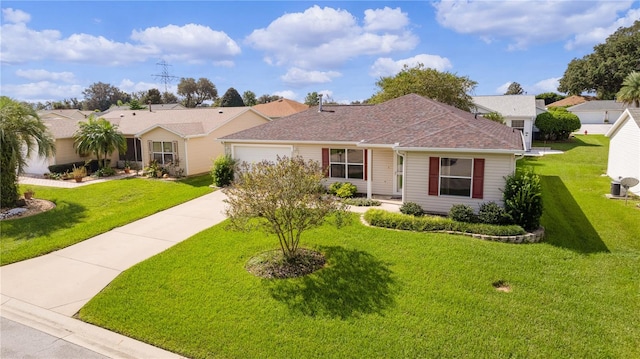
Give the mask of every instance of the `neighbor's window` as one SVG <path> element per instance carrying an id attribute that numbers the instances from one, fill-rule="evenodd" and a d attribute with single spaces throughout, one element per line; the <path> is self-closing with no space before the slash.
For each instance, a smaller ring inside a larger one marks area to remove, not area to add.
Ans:
<path id="1" fill-rule="evenodd" d="M 472 159 L 448 158 L 441 158 L 440 163 L 440 195 L 451 195 L 456 196 L 471 197 L 472 175 Z"/>
<path id="2" fill-rule="evenodd" d="M 519 130 L 522 132 L 524 132 L 525 122 L 524 120 L 512 120 L 511 123 L 511 127 Z"/>
<path id="3" fill-rule="evenodd" d="M 364 179 L 364 150 L 354 149 L 330 149 L 330 177 L 335 178 L 360 179 Z"/>
<path id="4" fill-rule="evenodd" d="M 173 142 L 153 142 L 152 145 L 153 154 L 153 159 L 157 161 L 160 164 L 164 165 L 170 163 L 174 161 L 174 153 Z"/>

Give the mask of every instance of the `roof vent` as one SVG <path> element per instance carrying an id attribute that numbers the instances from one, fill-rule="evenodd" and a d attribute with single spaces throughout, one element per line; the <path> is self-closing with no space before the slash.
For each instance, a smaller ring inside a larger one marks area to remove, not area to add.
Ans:
<path id="1" fill-rule="evenodd" d="M 221 114 L 223 113 L 223 110 L 219 110 L 218 113 Z"/>
<path id="2" fill-rule="evenodd" d="M 124 118 L 124 114 L 120 114 L 121 119 L 123 116 Z"/>

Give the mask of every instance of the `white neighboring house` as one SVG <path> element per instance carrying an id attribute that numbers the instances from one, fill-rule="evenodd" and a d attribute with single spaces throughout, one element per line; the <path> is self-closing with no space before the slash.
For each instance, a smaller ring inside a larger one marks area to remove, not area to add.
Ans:
<path id="1" fill-rule="evenodd" d="M 567 108 L 568 111 L 578 116 L 582 125 L 589 124 L 613 124 L 621 115 L 627 106 L 623 103 L 612 100 L 592 100 L 573 106 Z"/>
<path id="2" fill-rule="evenodd" d="M 640 108 L 627 108 L 615 122 L 615 123 L 605 135 L 610 138 L 607 175 L 617 182 L 620 178 L 631 177 L 640 179 Z M 640 184 L 628 190 L 640 196 Z"/>
<path id="3" fill-rule="evenodd" d="M 495 112 L 500 113 L 505 119 L 505 125 L 521 131 L 524 137 L 527 151 L 531 149 L 534 129 L 534 123 L 537 115 L 547 110 L 537 102 L 534 95 L 495 95 L 493 96 L 473 96 L 472 100 L 477 107 L 471 111 L 480 115 Z"/>

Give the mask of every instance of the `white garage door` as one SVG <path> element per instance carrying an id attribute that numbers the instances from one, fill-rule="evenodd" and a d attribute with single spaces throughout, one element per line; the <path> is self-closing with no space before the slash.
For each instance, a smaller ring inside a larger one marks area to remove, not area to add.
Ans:
<path id="1" fill-rule="evenodd" d="M 292 153 L 292 146 L 262 146 L 240 145 L 232 145 L 232 157 L 240 162 L 254 163 L 266 160 L 273 162 L 276 162 L 278 156 L 283 157 L 291 157 Z"/>

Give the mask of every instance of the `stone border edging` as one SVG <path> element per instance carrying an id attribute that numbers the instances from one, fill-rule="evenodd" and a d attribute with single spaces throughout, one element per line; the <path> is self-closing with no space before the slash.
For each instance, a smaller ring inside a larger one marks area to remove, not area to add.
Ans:
<path id="1" fill-rule="evenodd" d="M 540 243 L 544 238 L 545 231 L 544 227 L 540 227 L 536 230 L 522 235 L 506 236 L 482 235 L 482 234 L 453 231 L 448 231 L 444 230 L 440 231 L 426 231 L 422 233 L 441 233 L 462 235 L 484 240 L 491 241 L 516 244 L 529 243 Z M 402 231 L 397 229 L 383 227 L 373 226 L 364 219 L 364 213 L 360 217 L 361 222 L 366 226 L 384 229 Z"/>

